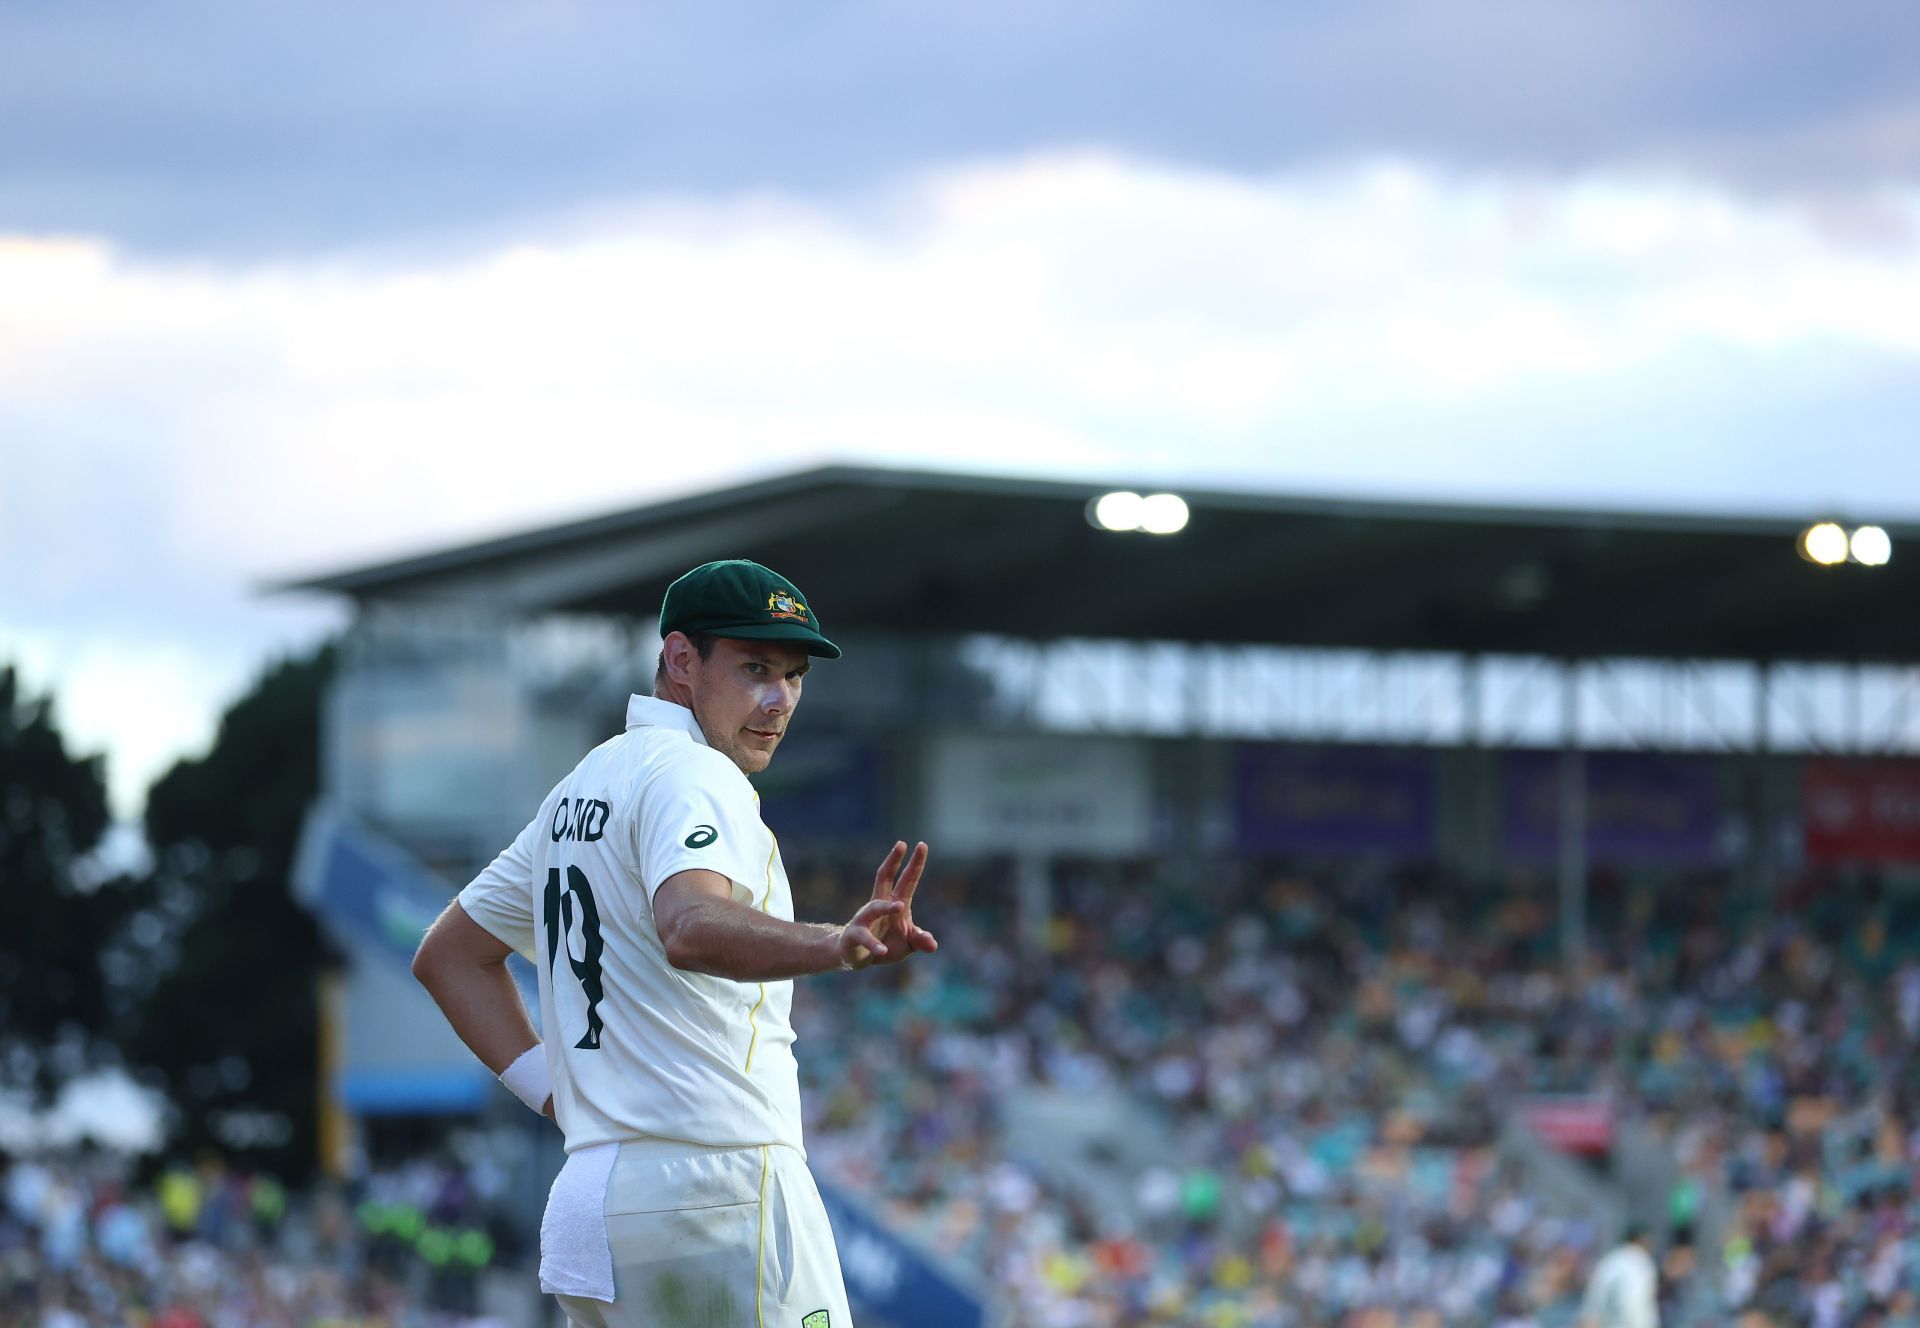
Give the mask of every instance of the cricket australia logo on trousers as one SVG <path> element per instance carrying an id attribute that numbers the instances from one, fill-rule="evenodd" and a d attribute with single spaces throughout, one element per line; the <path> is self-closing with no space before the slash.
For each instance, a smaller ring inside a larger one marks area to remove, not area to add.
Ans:
<path id="1" fill-rule="evenodd" d="M 801 1322 L 801 1328 L 830 1328 L 829 1321 L 829 1310 L 823 1309 L 808 1313 Z"/>

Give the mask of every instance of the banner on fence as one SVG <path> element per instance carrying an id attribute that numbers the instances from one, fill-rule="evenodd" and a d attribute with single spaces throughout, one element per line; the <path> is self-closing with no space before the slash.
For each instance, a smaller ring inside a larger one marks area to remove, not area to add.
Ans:
<path id="1" fill-rule="evenodd" d="M 1414 749 L 1240 744 L 1233 754 L 1233 778 L 1236 837 L 1244 852 L 1339 856 L 1363 854 L 1420 857 L 1434 852 L 1436 832 L 1436 781 L 1433 753 Z"/>
<path id="2" fill-rule="evenodd" d="M 1714 861 L 1719 851 L 1721 814 L 1714 768 L 1708 757 L 1649 753 L 1596 752 L 1584 755 L 1587 853 L 1596 862 L 1659 865 L 1704 865 Z M 1561 754 L 1554 752 L 1511 752 L 1502 757 L 1505 853 L 1517 860 L 1548 860 L 1559 852 Z"/>
<path id="3" fill-rule="evenodd" d="M 1810 757 L 1803 766 L 1802 803 L 1805 850 L 1810 862 L 1920 863 L 1920 762 L 1905 760 L 1854 760 Z"/>

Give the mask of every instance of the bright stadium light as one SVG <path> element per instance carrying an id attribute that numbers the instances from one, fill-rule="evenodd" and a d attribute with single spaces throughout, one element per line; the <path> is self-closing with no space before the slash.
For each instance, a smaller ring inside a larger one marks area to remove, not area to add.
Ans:
<path id="1" fill-rule="evenodd" d="M 1853 532 L 1850 542 L 1851 555 L 1854 561 L 1865 566 L 1882 566 L 1887 564 L 1891 557 L 1891 541 L 1887 532 L 1879 526 L 1862 526 Z"/>
<path id="2" fill-rule="evenodd" d="M 1822 566 L 1833 566 L 1846 562 L 1849 544 L 1846 532 L 1835 522 L 1820 522 L 1804 530 L 1798 540 L 1798 547 L 1802 557 L 1809 561 Z"/>
<path id="3" fill-rule="evenodd" d="M 1140 527 L 1148 533 L 1163 535 L 1173 534 L 1185 528 L 1189 520 L 1189 508 L 1185 501 L 1177 495 L 1169 493 L 1160 493 L 1147 496 L 1141 503 Z"/>
<path id="4" fill-rule="evenodd" d="M 1138 494 L 1130 491 L 1116 491 L 1103 495 L 1092 503 L 1091 514 L 1093 524 L 1107 530 L 1118 532 L 1139 530 L 1142 525 L 1144 507 L 1147 501 Z"/>
<path id="5" fill-rule="evenodd" d="M 1116 491 L 1107 493 L 1089 502 L 1087 512 L 1089 523 L 1099 528 L 1116 532 L 1144 532 L 1162 535 L 1174 534 L 1187 527 L 1191 511 L 1186 502 L 1176 494 L 1160 493 L 1144 496 L 1131 491 Z"/>

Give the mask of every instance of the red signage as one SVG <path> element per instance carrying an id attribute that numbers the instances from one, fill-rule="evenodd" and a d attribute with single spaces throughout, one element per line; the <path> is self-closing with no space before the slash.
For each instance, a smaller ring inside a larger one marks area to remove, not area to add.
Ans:
<path id="1" fill-rule="evenodd" d="M 1920 762 L 1897 760 L 1850 760 L 1811 757 L 1804 764 L 1802 798 L 1806 856 L 1810 862 L 1920 862 Z"/>
<path id="2" fill-rule="evenodd" d="M 1536 1095 L 1523 1100 L 1520 1105 L 1520 1116 L 1526 1127 L 1552 1147 L 1566 1153 L 1583 1156 L 1604 1156 L 1610 1151 L 1614 1140 L 1616 1119 L 1612 1103 L 1606 1097 L 1585 1095 Z"/>

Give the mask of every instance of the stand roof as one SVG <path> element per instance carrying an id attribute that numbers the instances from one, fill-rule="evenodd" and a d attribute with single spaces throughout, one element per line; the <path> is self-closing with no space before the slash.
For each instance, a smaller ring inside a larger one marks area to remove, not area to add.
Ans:
<path id="1" fill-rule="evenodd" d="M 1887 567 L 1816 567 L 1794 549 L 1804 518 L 1486 507 L 1181 489 L 1192 519 L 1179 535 L 1115 534 L 1089 525 L 1087 503 L 1116 485 L 831 465 L 449 549 L 283 584 L 371 601 L 464 601 L 515 613 L 586 612 L 652 618 L 670 580 L 708 558 L 748 557 L 779 569 L 811 596 L 827 633 L 875 630 L 915 633 L 977 632 L 1028 638 L 1092 637 L 1421 651 L 1601 656 L 1920 662 L 1920 526 L 1887 524 L 1896 552 Z"/>

